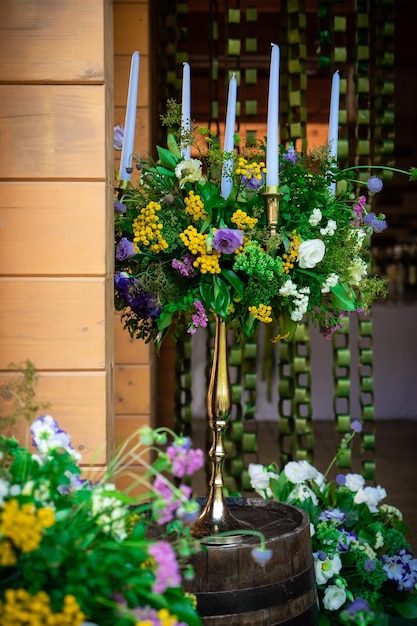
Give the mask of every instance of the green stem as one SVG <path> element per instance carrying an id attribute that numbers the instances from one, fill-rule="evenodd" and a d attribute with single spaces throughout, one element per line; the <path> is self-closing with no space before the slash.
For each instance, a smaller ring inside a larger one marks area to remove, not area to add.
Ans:
<path id="1" fill-rule="evenodd" d="M 394 172 L 403 174 L 410 175 L 410 172 L 405 170 L 388 166 L 380 165 L 356 165 L 358 166 L 347 167 L 349 168 L 344 168 L 342 171 L 344 172 L 357 170 L 362 169 L 368 170 L 377 169 L 386 170 Z M 362 181 L 355 181 L 358 182 L 364 182 Z"/>

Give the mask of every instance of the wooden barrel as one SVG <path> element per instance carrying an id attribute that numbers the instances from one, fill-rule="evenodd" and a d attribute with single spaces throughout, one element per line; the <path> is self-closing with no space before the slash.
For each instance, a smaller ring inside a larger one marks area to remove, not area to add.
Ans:
<path id="1" fill-rule="evenodd" d="M 300 509 L 293 506 L 261 499 L 229 498 L 227 502 L 230 511 L 236 518 L 248 522 L 258 531 L 262 532 L 266 539 L 266 547 L 272 551 L 272 558 L 263 566 L 258 565 L 251 556 L 251 550 L 260 543 L 256 536 L 237 536 L 236 544 L 206 544 L 204 549 L 192 558 L 195 575 L 193 580 L 184 582 L 184 588 L 197 597 L 197 608 L 203 624 L 213 626 L 278 626 L 316 626 L 318 622 L 315 581 L 310 535 L 309 517 Z"/>

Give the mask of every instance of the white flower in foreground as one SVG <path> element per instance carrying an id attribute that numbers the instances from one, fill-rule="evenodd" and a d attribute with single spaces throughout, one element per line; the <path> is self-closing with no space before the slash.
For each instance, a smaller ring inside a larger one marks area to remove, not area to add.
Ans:
<path id="1" fill-rule="evenodd" d="M 313 239 L 311 240 L 305 241 L 300 244 L 298 252 L 298 263 L 300 268 L 313 268 L 323 259 L 325 252 L 325 245 L 321 239 Z"/>
<path id="2" fill-rule="evenodd" d="M 127 537 L 126 524 L 127 511 L 118 498 L 109 495 L 105 492 L 111 492 L 115 490 L 115 486 L 111 483 L 100 486 L 94 490 L 92 500 L 92 513 L 96 518 L 96 523 L 101 527 L 103 531 L 114 536 L 116 538 L 122 540 Z"/>
<path id="3" fill-rule="evenodd" d="M 339 609 L 345 602 L 347 596 L 344 588 L 339 587 L 335 585 L 331 585 L 326 588 L 323 599 L 323 604 L 326 609 L 331 611 L 335 611 Z"/>
<path id="4" fill-rule="evenodd" d="M 333 236 L 337 229 L 337 225 L 336 221 L 332 220 L 328 220 L 327 226 L 325 228 L 321 228 L 320 230 L 320 234 L 324 236 L 328 235 L 329 236 Z"/>
<path id="5" fill-rule="evenodd" d="M 298 483 L 294 488 L 288 496 L 288 500 L 291 501 L 303 502 L 310 498 L 314 505 L 318 505 L 318 499 L 316 495 L 311 488 L 304 484 Z"/>
<path id="6" fill-rule="evenodd" d="M 285 296 L 297 295 L 297 287 L 295 283 L 290 279 L 289 278 L 279 290 L 280 295 Z"/>
<path id="7" fill-rule="evenodd" d="M 363 488 L 364 484 L 365 484 L 365 480 L 363 476 L 359 474 L 347 474 L 345 478 L 345 486 L 351 491 L 356 492 Z"/>
<path id="8" fill-rule="evenodd" d="M 327 583 L 334 575 L 339 574 L 342 567 L 342 563 L 339 555 L 336 552 L 331 558 L 325 554 L 319 553 L 313 553 L 314 561 L 314 565 L 316 580 L 317 584 L 321 585 Z"/>
<path id="9" fill-rule="evenodd" d="M 256 492 L 263 497 L 269 496 L 268 497 L 272 496 L 272 492 L 269 488 L 269 483 L 271 478 L 279 478 L 278 474 L 270 471 L 266 471 L 263 465 L 259 464 L 250 463 L 248 467 L 248 471 L 251 483 L 252 488 L 254 488 Z"/>
<path id="10" fill-rule="evenodd" d="M 380 486 L 374 487 L 367 486 L 359 490 L 355 495 L 354 499 L 354 503 L 357 504 L 365 503 L 368 507 L 371 512 L 378 512 L 378 505 L 381 500 L 386 497 L 386 490 Z"/>
<path id="11" fill-rule="evenodd" d="M 191 158 L 190 159 L 186 159 L 178 163 L 175 169 L 175 173 L 180 182 L 181 189 L 187 182 L 197 182 L 201 179 L 202 175 L 202 164 L 200 160 Z"/>
<path id="12" fill-rule="evenodd" d="M 353 260 L 348 269 L 350 277 L 349 279 L 349 283 L 357 286 L 361 282 L 362 278 L 367 275 L 367 265 L 365 261 L 359 258 Z"/>

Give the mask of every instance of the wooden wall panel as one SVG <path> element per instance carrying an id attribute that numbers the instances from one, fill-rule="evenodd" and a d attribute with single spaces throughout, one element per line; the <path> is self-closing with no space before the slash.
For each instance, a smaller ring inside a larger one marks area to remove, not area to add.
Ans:
<path id="1" fill-rule="evenodd" d="M 116 55 L 126 55 L 130 57 L 134 51 L 138 50 L 141 56 L 149 54 L 149 28 L 147 3 L 134 3 L 136 4 L 114 3 L 114 46 Z"/>
<path id="2" fill-rule="evenodd" d="M 104 81 L 103 28 L 97 29 L 98 24 L 103 24 L 104 14 L 104 0 L 72 0 L 68 2 L 53 0 L 1 0 L 0 5 L 0 59 L 7 59 L 7 63 L 2 63 L 0 67 L 0 81 L 12 83 L 17 82 L 91 82 Z"/>
<path id="3" fill-rule="evenodd" d="M 119 314 L 116 314 L 114 318 L 115 357 L 115 363 L 127 365 L 140 364 L 145 365 L 149 363 L 150 359 L 150 352 L 154 349 L 151 345 L 139 340 L 133 339 L 130 336 L 127 330 L 124 330 Z"/>
<path id="4" fill-rule="evenodd" d="M 150 368 L 146 365 L 135 365 L 133 366 L 117 366 L 115 373 L 115 383 L 116 387 L 115 402 L 115 408 L 117 416 L 125 415 L 150 415 Z"/>
<path id="5" fill-rule="evenodd" d="M 105 128 L 106 91 L 104 85 L 0 85 L 0 158 L 2 178 L 25 179 L 72 179 L 104 179 L 106 170 L 105 155 L 106 132 L 113 132 Z"/>
<path id="6" fill-rule="evenodd" d="M 6 369 L 11 362 L 18 362 L 30 359 L 38 370 L 49 369 L 104 369 L 106 365 L 105 358 L 105 283 L 103 279 L 96 278 L 74 279 L 26 279 L 2 278 L 0 282 L 0 369 Z"/>
<path id="7" fill-rule="evenodd" d="M 44 407 L 38 415 L 49 413 L 54 417 L 61 427 L 71 435 L 73 447 L 82 455 L 82 464 L 103 464 L 105 460 L 106 440 L 106 424 L 103 417 L 106 413 L 106 377 L 104 372 L 39 372 L 38 379 L 36 401 Z M 25 441 L 27 437 L 27 424 L 22 422 L 9 428 L 5 432 L 16 437 L 21 441 Z M 0 396 L 0 411 L 3 415 L 7 414 L 8 405 L 6 397 Z M 0 384 L 15 376 L 3 373 L 0 377 Z M 66 402 L 61 402 L 64 397 Z"/>
<path id="8" fill-rule="evenodd" d="M 64 275 L 69 273 L 77 275 L 105 275 L 106 269 L 105 251 L 102 243 L 106 236 L 105 230 L 106 212 L 106 188 L 104 183 L 46 182 L 22 182 L 17 193 L 15 182 L 0 182 L 0 205 L 1 209 L 0 234 L 0 248 L 2 256 L 1 270 L 3 275 Z M 15 233 L 19 233 L 18 249 L 16 247 Z"/>

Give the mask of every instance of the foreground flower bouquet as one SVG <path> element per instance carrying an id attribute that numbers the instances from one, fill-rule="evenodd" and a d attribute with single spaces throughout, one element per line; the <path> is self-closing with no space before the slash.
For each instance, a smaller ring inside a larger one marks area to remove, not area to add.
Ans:
<path id="1" fill-rule="evenodd" d="M 191 449 L 189 439 L 167 434 L 164 429 L 144 429 L 127 441 L 109 465 L 109 471 L 96 484 L 81 478 L 78 454 L 71 445 L 69 435 L 62 430 L 51 416 L 42 416 L 31 425 L 31 432 L 36 454 L 19 445 L 15 439 L 0 437 L 0 626 L 50 625 L 55 626 L 78 626 L 86 620 L 100 626 L 128 626 L 139 624 L 158 626 L 197 626 L 200 622 L 192 599 L 182 590 L 182 577 L 193 575 L 186 561 L 198 547 L 184 522 L 198 513 L 198 504 L 190 500 L 191 488 L 185 485 L 173 486 L 172 477 L 177 481 L 199 469 L 203 462 L 203 451 Z M 131 497 L 117 490 L 112 482 L 131 461 L 144 465 L 144 473 L 139 482 L 143 492 L 142 497 Z M 151 464 L 147 461 L 151 449 L 156 460 Z"/>
<path id="2" fill-rule="evenodd" d="M 249 466 L 252 487 L 263 497 L 299 506 L 310 515 L 313 551 L 320 616 L 320 626 L 352 625 L 389 626 L 389 616 L 402 616 L 406 618 L 417 618 L 417 559 L 413 557 L 406 539 L 408 530 L 402 520 L 402 513 L 393 506 L 380 503 L 386 496 L 385 488 L 366 486 L 364 478 L 358 474 L 337 475 L 334 482 L 329 480 L 328 475 L 337 459 L 337 455 L 324 475 L 306 461 L 288 462 L 281 472 L 274 463 L 267 467 L 255 464 Z M 353 433 L 344 437 L 339 452 L 347 448 L 355 433 L 361 429 L 359 422 L 352 422 Z"/>

